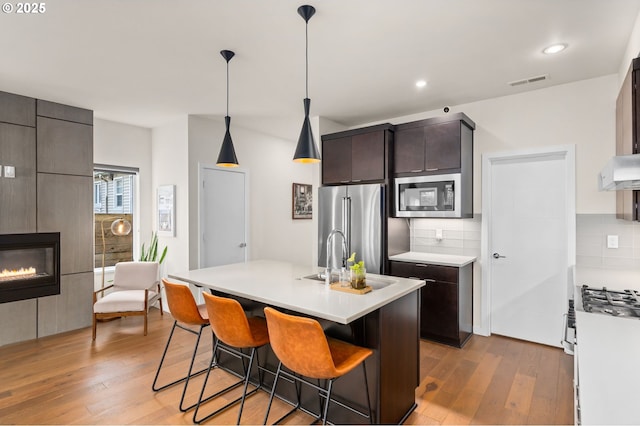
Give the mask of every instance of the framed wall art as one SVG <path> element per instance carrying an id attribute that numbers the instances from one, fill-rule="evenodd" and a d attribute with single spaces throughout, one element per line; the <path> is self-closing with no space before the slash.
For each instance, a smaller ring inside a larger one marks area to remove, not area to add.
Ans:
<path id="1" fill-rule="evenodd" d="M 293 183 L 292 196 L 292 219 L 312 219 L 312 185 L 308 184 Z"/>
<path id="2" fill-rule="evenodd" d="M 160 185 L 157 190 L 157 235 L 175 237 L 175 185 Z"/>

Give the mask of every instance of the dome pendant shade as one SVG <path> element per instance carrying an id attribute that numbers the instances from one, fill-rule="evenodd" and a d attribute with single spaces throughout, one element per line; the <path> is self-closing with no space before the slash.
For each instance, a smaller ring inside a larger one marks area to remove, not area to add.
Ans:
<path id="1" fill-rule="evenodd" d="M 305 97 L 304 104 L 305 116 L 293 159 L 295 162 L 304 163 L 316 163 L 320 161 L 320 154 L 316 146 L 313 135 L 309 118 L 310 104 L 310 99 Z"/>
<path id="2" fill-rule="evenodd" d="M 230 121 L 231 119 L 229 115 L 229 61 L 234 57 L 235 53 L 229 50 L 223 50 L 220 52 L 227 64 L 227 113 L 225 117 L 225 123 L 226 129 L 223 141 L 216 164 L 218 167 L 238 167 L 238 162 L 230 133 Z"/>
<path id="3" fill-rule="evenodd" d="M 235 152 L 232 140 L 230 133 L 230 122 L 231 118 L 226 115 L 225 120 L 226 130 L 220 152 L 217 160 L 216 165 L 222 167 L 238 167 L 238 161 Z"/>

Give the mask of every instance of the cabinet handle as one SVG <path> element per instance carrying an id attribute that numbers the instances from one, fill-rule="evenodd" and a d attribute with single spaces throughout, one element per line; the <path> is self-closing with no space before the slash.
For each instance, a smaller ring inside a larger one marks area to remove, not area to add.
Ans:
<path id="1" fill-rule="evenodd" d="M 436 171 L 440 169 L 438 168 L 428 168 L 424 170 L 428 171 Z"/>
<path id="2" fill-rule="evenodd" d="M 437 281 L 434 279 L 424 278 L 424 281 L 427 282 L 431 283 L 435 283 Z"/>
<path id="3" fill-rule="evenodd" d="M 340 181 L 340 183 L 348 183 L 351 181 L 349 180 L 344 180 Z"/>
<path id="4" fill-rule="evenodd" d="M 422 169 L 417 169 L 413 170 L 410 170 L 410 172 L 421 172 L 424 170 Z"/>
<path id="5" fill-rule="evenodd" d="M 352 180 L 352 182 L 360 182 L 363 180 L 361 179 L 356 179 Z"/>
<path id="6" fill-rule="evenodd" d="M 426 268 L 430 267 L 430 265 L 426 264 L 415 264 L 416 267 L 422 267 Z"/>

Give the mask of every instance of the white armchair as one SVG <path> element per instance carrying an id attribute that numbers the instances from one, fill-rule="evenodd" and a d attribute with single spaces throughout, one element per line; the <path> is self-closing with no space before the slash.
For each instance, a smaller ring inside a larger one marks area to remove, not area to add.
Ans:
<path id="1" fill-rule="evenodd" d="M 160 285 L 158 278 L 158 262 L 120 262 L 115 265 L 114 283 L 93 293 L 93 330 L 92 339 L 96 340 L 96 330 L 97 320 L 129 316 L 144 316 L 144 335 L 147 336 L 147 316 L 149 307 L 159 300 L 161 316 L 163 312 Z M 103 294 L 101 298 L 97 298 L 99 294 Z"/>

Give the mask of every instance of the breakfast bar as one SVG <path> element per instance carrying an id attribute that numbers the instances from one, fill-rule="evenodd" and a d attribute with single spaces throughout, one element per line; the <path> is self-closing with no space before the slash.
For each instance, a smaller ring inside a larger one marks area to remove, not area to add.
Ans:
<path id="1" fill-rule="evenodd" d="M 263 316 L 264 306 L 271 306 L 282 311 L 311 317 L 319 320 L 327 335 L 373 349 L 374 353 L 367 361 L 366 367 L 375 423 L 402 423 L 415 407 L 415 390 L 419 382 L 419 304 L 418 289 L 425 285 L 423 280 L 367 274 L 367 283 L 373 290 L 365 294 L 353 294 L 330 289 L 318 275 L 318 268 L 270 260 L 259 260 L 169 274 L 169 277 L 212 292 L 239 300 L 249 314 Z M 334 392 L 336 398 L 357 406 L 366 407 L 365 393 L 362 388 L 362 377 L 355 371 L 336 382 Z M 361 418 L 334 403 L 329 414 L 329 421 L 344 424 L 363 422 Z M 318 399 L 312 391 L 303 392 L 302 401 L 310 410 L 317 411 Z M 263 349 L 268 353 L 259 355 L 268 368 L 275 370 L 278 361 L 269 349 Z M 280 384 L 277 391 L 289 399 L 294 390 L 281 389 Z M 265 381 L 271 386 L 272 377 L 265 377 Z"/>

